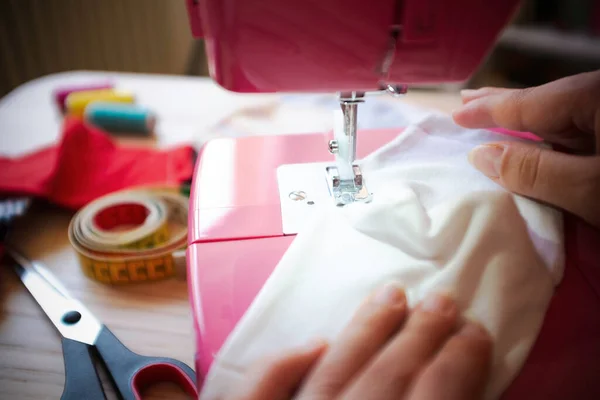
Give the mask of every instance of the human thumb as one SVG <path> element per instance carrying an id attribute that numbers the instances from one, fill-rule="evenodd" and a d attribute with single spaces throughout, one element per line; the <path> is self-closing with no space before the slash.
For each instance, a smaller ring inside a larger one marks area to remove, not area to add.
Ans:
<path id="1" fill-rule="evenodd" d="M 600 156 L 576 156 L 557 152 L 528 144 L 503 142 L 483 145 L 474 148 L 469 155 L 469 160 L 478 170 L 510 191 L 556 206 L 577 215 L 594 226 L 600 227 L 600 208 L 597 204 L 600 200 Z"/>

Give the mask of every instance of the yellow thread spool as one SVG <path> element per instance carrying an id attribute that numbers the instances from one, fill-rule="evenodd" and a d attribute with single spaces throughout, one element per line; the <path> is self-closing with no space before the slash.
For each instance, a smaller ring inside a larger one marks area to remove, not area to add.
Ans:
<path id="1" fill-rule="evenodd" d="M 66 108 L 68 115 L 82 118 L 88 105 L 94 102 L 100 101 L 104 102 L 129 103 L 135 103 L 135 97 L 132 93 L 124 91 L 120 91 L 112 89 L 100 89 L 102 90 L 97 90 L 74 92 L 68 95 L 66 101 Z"/>

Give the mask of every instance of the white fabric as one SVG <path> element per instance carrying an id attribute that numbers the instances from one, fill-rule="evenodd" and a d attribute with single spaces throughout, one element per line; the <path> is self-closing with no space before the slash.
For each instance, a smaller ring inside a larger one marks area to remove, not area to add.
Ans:
<path id="1" fill-rule="evenodd" d="M 262 357 L 305 344 L 318 337 L 333 340 L 350 319 L 361 301 L 376 288 L 389 281 L 394 281 L 405 287 L 410 305 L 414 305 L 430 291 L 443 291 L 454 296 L 465 316 L 481 322 L 496 339 L 492 379 L 486 391 L 486 399 L 496 399 L 517 374 L 537 336 L 555 286 L 560 282 L 563 270 L 562 216 L 558 211 L 507 192 L 467 164 L 467 152 L 477 144 L 508 139 L 488 131 L 471 131 L 457 128 L 448 117 L 430 116 L 411 126 L 390 143 L 364 159 L 362 163 L 365 179 L 375 198 L 371 204 L 355 204 L 342 208 L 323 206 L 312 221 L 296 238 L 259 294 L 219 352 L 204 384 L 201 399 L 220 399 L 238 384 L 245 368 Z"/>

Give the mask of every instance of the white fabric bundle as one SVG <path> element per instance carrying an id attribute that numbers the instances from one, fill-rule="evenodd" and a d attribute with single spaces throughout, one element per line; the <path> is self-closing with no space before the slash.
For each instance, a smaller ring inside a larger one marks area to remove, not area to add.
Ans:
<path id="1" fill-rule="evenodd" d="M 486 391 L 486 399 L 497 399 L 521 368 L 537 336 L 555 286 L 561 281 L 564 263 L 561 212 L 509 193 L 474 169 L 467 161 L 467 154 L 476 144 L 504 140 L 516 140 L 489 131 L 460 129 L 448 117 L 432 115 L 405 129 L 396 139 L 365 158 L 361 163 L 367 184 L 374 197 L 371 204 L 353 204 L 340 209 L 330 205 L 322 206 L 313 220 L 299 233 L 267 282 L 217 355 L 203 387 L 201 399 L 222 398 L 239 383 L 245 368 L 265 355 L 276 354 L 320 337 L 333 341 L 350 319 L 362 300 L 376 288 L 389 281 L 394 281 L 405 287 L 410 305 L 414 305 L 432 290 L 447 292 L 456 299 L 464 315 L 482 323 L 496 340 L 492 378 Z"/>

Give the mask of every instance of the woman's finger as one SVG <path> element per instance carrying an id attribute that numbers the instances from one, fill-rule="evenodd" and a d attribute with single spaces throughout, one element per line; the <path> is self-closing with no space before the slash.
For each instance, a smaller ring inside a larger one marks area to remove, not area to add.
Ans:
<path id="1" fill-rule="evenodd" d="M 444 346 L 434 359 L 419 376 L 416 383 L 410 393 L 409 400 L 435 399 L 454 400 L 472 400 L 481 399 L 490 374 L 492 354 L 492 339 L 484 328 L 474 323 L 466 323 L 457 335 L 453 336 Z"/>
<path id="2" fill-rule="evenodd" d="M 245 383 L 239 388 L 241 392 L 234 395 L 232 399 L 239 400 L 261 400 L 265 399 L 282 400 L 286 400 L 290 398 L 297 389 L 309 371 L 324 352 L 327 346 L 325 342 L 318 342 L 308 346 L 304 349 L 299 349 L 277 357 L 260 361 L 255 367 L 251 368 L 247 376 Z"/>
<path id="3" fill-rule="evenodd" d="M 355 375 L 385 344 L 400 327 L 407 313 L 406 299 L 403 290 L 393 284 L 388 284 L 371 296 L 359 309 L 352 320 L 320 360 L 311 372 L 300 393 L 299 399 L 328 399 L 336 397 Z"/>
<path id="4" fill-rule="evenodd" d="M 415 377 L 431 360 L 455 330 L 458 314 L 457 308 L 453 300 L 446 296 L 437 294 L 431 294 L 410 315 L 405 326 L 366 367 L 364 371 L 344 394 L 344 399 L 353 400 L 371 398 L 381 400 L 396 400 L 402 398 L 408 391 Z"/>
<path id="5" fill-rule="evenodd" d="M 565 154 L 522 143 L 495 143 L 476 147 L 469 155 L 469 159 L 474 166 L 487 176 L 500 184 L 508 190 L 553 205 L 577 215 L 594 226 L 600 227 L 600 210 L 597 205 L 600 194 L 600 157 L 578 156 Z"/>
<path id="6" fill-rule="evenodd" d="M 531 132 L 545 139 L 574 149 L 581 150 L 593 143 L 600 105 L 600 71 L 576 75 L 565 78 L 540 86 L 526 89 L 510 90 L 477 98 L 468 102 L 452 114 L 456 124 L 469 128 L 480 128 L 501 127 L 513 130 Z"/>

